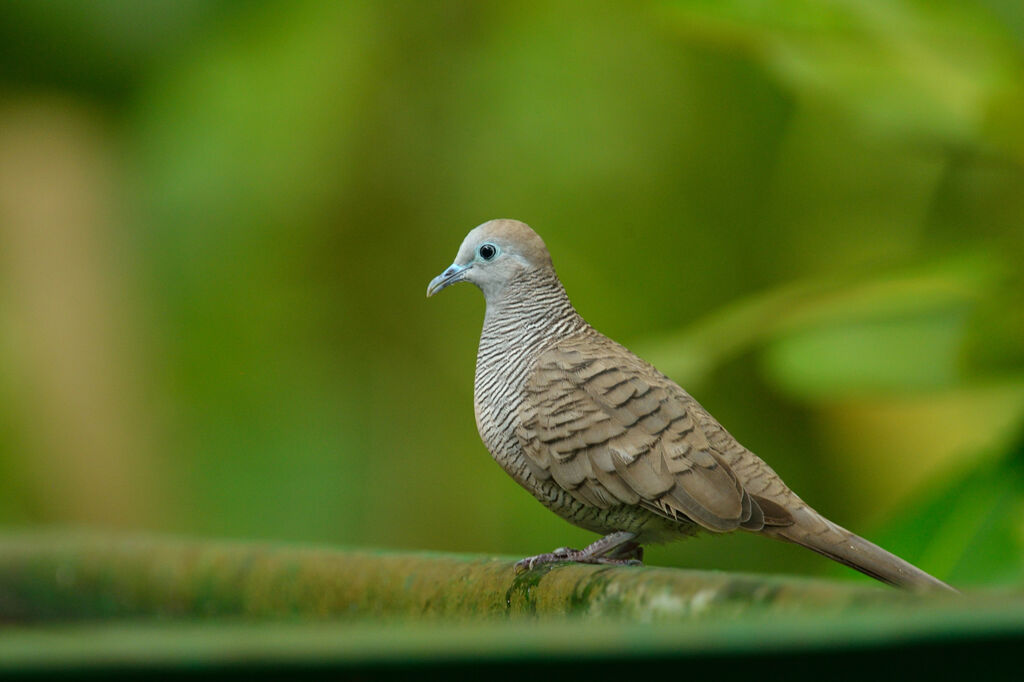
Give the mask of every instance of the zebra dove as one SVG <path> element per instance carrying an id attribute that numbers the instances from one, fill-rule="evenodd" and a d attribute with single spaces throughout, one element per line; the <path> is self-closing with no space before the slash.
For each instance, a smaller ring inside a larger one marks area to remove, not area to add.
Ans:
<path id="1" fill-rule="evenodd" d="M 651 365 L 591 327 L 574 309 L 553 267 L 546 245 L 529 226 L 514 220 L 492 220 L 473 229 L 463 241 L 453 265 L 429 283 L 428 297 L 457 282 L 471 282 L 481 289 L 487 302 L 475 373 L 475 415 L 479 434 L 493 457 L 511 477 L 557 515 L 604 536 L 582 550 L 562 548 L 517 562 L 517 570 L 528 570 L 540 564 L 568 561 L 602 564 L 639 563 L 643 544 L 663 542 L 703 530 L 719 533 L 741 529 L 798 544 L 884 582 L 914 590 L 954 589 L 892 554 L 825 519 L 794 494 L 766 463 L 734 439 L 693 397 Z"/>

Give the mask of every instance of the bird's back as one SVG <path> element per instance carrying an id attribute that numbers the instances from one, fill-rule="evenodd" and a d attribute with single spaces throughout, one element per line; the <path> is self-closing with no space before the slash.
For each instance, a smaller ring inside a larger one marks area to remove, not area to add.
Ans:
<path id="1" fill-rule="evenodd" d="M 689 394 L 647 362 L 588 326 L 581 332 L 552 344 L 536 359 L 524 383 L 517 434 L 529 468 L 537 479 L 549 478 L 584 506 L 604 510 L 611 523 L 600 532 L 622 530 L 623 509 L 634 511 L 629 531 L 638 532 L 638 542 L 663 540 L 666 528 L 691 532 L 695 525 L 716 533 L 742 529 L 799 544 L 885 582 L 915 588 L 950 588 L 903 560 L 826 519 L 790 490 L 771 467 L 742 445 Z"/>
<path id="2" fill-rule="evenodd" d="M 695 400 L 670 379 L 617 343 L 590 328 L 553 344 L 538 356 L 524 385 L 517 436 L 535 476 L 550 478 L 583 503 L 604 509 L 624 505 L 657 514 L 669 521 L 696 524 L 720 533 L 742 527 L 758 531 L 766 522 L 757 494 L 768 491 L 788 501 L 792 495 L 769 467 L 739 445 Z M 777 512 L 770 499 L 763 505 Z"/>

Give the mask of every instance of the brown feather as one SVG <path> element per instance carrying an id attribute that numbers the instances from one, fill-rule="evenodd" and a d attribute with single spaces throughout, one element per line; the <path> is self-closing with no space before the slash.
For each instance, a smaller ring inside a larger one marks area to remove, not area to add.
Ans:
<path id="1" fill-rule="evenodd" d="M 673 521 L 689 520 L 715 531 L 733 530 L 751 518 L 751 503 L 728 464 L 711 449 L 711 445 L 686 408 L 686 395 L 679 388 L 631 355 L 625 355 L 611 342 L 595 346 L 594 337 L 557 344 L 540 357 L 525 390 L 541 399 L 522 412 L 521 438 L 526 456 L 551 472 L 555 481 L 582 497 L 596 497 L 591 491 L 579 492 L 580 487 L 601 485 L 601 490 L 627 505 L 640 503 Z"/>

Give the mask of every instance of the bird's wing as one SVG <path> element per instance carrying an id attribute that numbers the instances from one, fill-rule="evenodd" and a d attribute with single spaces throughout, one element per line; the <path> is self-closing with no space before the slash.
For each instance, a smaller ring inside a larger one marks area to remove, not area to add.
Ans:
<path id="1" fill-rule="evenodd" d="M 760 531 L 766 520 L 757 499 L 751 498 L 721 452 L 721 441 L 712 444 L 704 424 L 704 410 L 682 389 L 627 350 L 603 336 L 589 335 L 564 340 L 541 355 L 526 384 L 527 395 L 520 410 L 519 438 L 532 472 L 543 479 L 551 478 L 580 501 L 602 508 L 625 504 L 642 506 L 672 520 L 690 520 L 719 533 L 741 527 Z"/>

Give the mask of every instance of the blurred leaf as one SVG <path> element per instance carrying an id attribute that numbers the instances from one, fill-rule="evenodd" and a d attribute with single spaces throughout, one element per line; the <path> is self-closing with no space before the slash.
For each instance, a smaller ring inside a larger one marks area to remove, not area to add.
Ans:
<path id="1" fill-rule="evenodd" d="M 864 390 L 921 388 L 947 385 L 958 377 L 961 347 L 971 306 L 994 288 L 1000 268 L 989 258 L 965 258 L 856 280 L 838 278 L 801 281 L 739 301 L 669 337 L 650 341 L 639 348 L 644 356 L 686 385 L 700 384 L 718 366 L 741 353 L 763 344 L 769 345 L 764 364 L 769 378 L 802 398 Z"/>
<path id="2" fill-rule="evenodd" d="M 789 393 L 809 398 L 890 390 L 918 390 L 944 387 L 953 384 L 957 377 L 958 352 L 964 335 L 966 311 L 953 307 L 936 313 L 880 319 L 853 320 L 790 334 L 771 344 L 764 358 L 769 376 Z"/>
<path id="3" fill-rule="evenodd" d="M 769 345 L 762 364 L 773 382 L 794 396 L 810 400 L 843 396 L 914 391 L 952 387 L 962 380 L 963 352 L 973 305 L 994 291 L 994 264 L 983 260 L 943 263 L 923 271 L 876 278 L 792 317 L 784 330 Z"/>
<path id="4" fill-rule="evenodd" d="M 46 89 L 64 89 L 119 103 L 139 87 L 154 68 L 204 31 L 206 25 L 230 19 L 244 10 L 244 5 L 227 0 L 151 0 L 141 3 L 125 0 L 98 0 L 84 4 L 73 0 L 54 0 L 44 3 L 27 0 L 8 0 L 0 4 L 0 82 L 15 83 L 30 90 L 44 83 Z"/>
<path id="5" fill-rule="evenodd" d="M 993 461 L 989 452 L 984 465 L 972 470 L 960 468 L 946 477 L 945 483 L 934 487 L 894 516 L 895 520 L 877 536 L 881 544 L 900 547 L 907 559 L 927 567 L 940 577 L 956 584 L 982 584 L 1019 582 L 1024 576 L 1024 437 Z"/>
<path id="6" fill-rule="evenodd" d="M 829 99 L 850 112 L 883 129 L 914 138 L 936 137 L 948 143 L 973 144 L 1009 152 L 1024 163 L 1024 72 L 1019 46 L 997 16 L 979 4 L 914 0 L 835 0 L 831 2 L 801 0 L 785 3 L 766 3 L 755 0 L 674 0 L 666 3 L 678 26 L 689 35 L 733 48 L 741 46 L 793 88 Z"/>
<path id="7" fill-rule="evenodd" d="M 821 446 L 825 454 L 834 460 L 834 466 L 847 494 L 858 502 L 863 516 L 870 519 L 891 517 L 909 493 L 931 489 L 937 479 L 953 471 L 966 471 L 971 463 L 983 464 L 1002 453 L 1024 420 L 1024 376 L 1018 374 L 982 382 L 973 382 L 944 390 L 923 390 L 911 393 L 901 391 L 866 393 L 844 397 L 830 397 L 815 404 L 815 429 L 820 435 Z"/>

